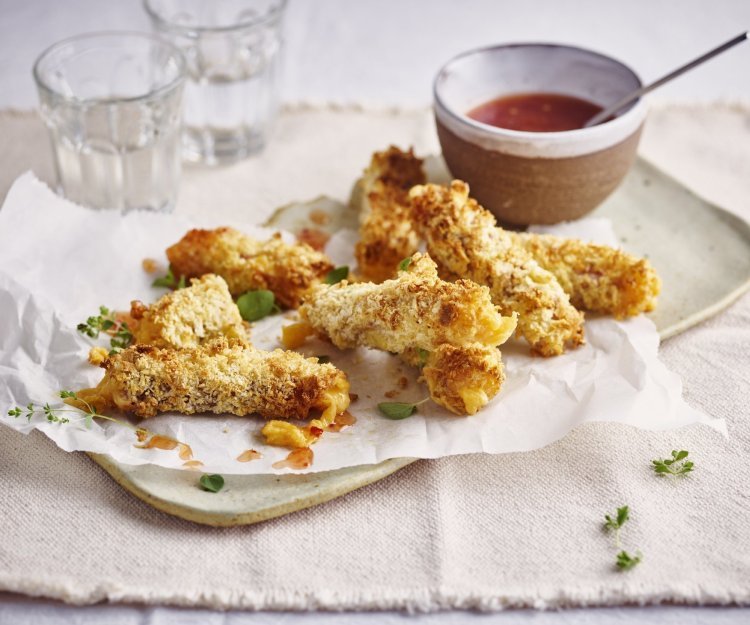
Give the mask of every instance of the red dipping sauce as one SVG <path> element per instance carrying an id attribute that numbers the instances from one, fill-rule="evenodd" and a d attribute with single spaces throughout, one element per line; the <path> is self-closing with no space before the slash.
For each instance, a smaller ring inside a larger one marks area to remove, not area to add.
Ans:
<path id="1" fill-rule="evenodd" d="M 583 99 L 571 96 L 551 93 L 518 93 L 494 99 L 478 106 L 467 113 L 468 118 L 490 125 L 511 130 L 538 132 L 557 132 L 583 128 L 584 123 L 601 111 L 603 107 Z"/>

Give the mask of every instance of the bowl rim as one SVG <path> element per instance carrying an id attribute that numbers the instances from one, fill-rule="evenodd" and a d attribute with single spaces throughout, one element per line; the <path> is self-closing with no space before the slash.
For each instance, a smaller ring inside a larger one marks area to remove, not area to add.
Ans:
<path id="1" fill-rule="evenodd" d="M 612 119 L 590 127 L 562 131 L 542 132 L 513 130 L 490 125 L 470 118 L 448 106 L 441 97 L 439 91 L 439 82 L 449 66 L 465 57 L 482 54 L 501 49 L 520 48 L 561 48 L 584 53 L 618 65 L 630 73 L 637 83 L 637 88 L 642 86 L 643 82 L 637 72 L 620 60 L 600 52 L 579 46 L 553 42 L 514 42 L 482 46 L 464 51 L 452 57 L 441 66 L 433 81 L 433 96 L 435 107 L 443 111 L 455 121 L 499 138 L 512 138 L 522 140 L 575 140 L 612 130 L 627 122 L 628 118 L 641 112 L 644 106 L 644 101 L 642 96 L 637 99 L 623 112 Z"/>

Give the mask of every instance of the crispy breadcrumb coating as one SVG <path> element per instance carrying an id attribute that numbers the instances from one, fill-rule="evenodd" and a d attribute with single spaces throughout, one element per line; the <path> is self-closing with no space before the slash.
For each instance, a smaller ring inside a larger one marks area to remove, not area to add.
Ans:
<path id="1" fill-rule="evenodd" d="M 248 334 L 238 309 L 229 292 L 226 282 L 220 277 L 213 274 L 209 274 L 193 279 L 190 286 L 168 293 L 148 307 L 137 301 L 132 302 L 130 314 L 136 325 L 132 330 L 134 343 L 179 349 L 198 346 L 219 337 L 247 341 Z"/>
<path id="2" fill-rule="evenodd" d="M 482 344 L 495 346 L 505 341 L 515 330 L 515 319 L 501 316 L 496 306 L 492 303 L 488 289 L 465 279 L 450 284 L 439 279 L 435 263 L 426 255 L 417 253 L 397 278 L 378 284 L 341 282 L 335 285 L 318 285 L 309 292 L 299 311 L 303 320 L 308 322 L 322 337 L 329 338 L 336 347 L 343 349 L 366 346 L 399 354 L 409 348 L 418 348 L 430 351 L 445 343 L 456 345 L 478 342 Z"/>
<path id="3" fill-rule="evenodd" d="M 409 364 L 422 367 L 422 378 L 427 384 L 432 400 L 458 415 L 473 415 L 493 398 L 499 391 L 505 378 L 500 350 L 495 347 L 475 343 L 467 346 L 441 345 L 434 351 L 426 353 L 411 349 L 401 355 L 402 359 Z"/>
<path id="4" fill-rule="evenodd" d="M 114 408 L 146 418 L 165 412 L 176 412 L 184 414 L 205 413 L 225 413 L 241 416 L 257 413 L 266 418 L 289 419 L 306 419 L 312 410 L 337 413 L 347 409 L 349 384 L 344 373 L 329 364 L 319 364 L 315 358 L 306 358 L 300 354 L 281 350 L 261 351 L 238 342 L 218 339 L 207 345 L 179 350 L 142 345 L 132 346 L 106 359 L 102 366 L 106 372 L 97 388 L 81 390 L 77 395 L 101 411 Z"/>
<path id="5" fill-rule="evenodd" d="M 320 281 L 333 267 L 328 258 L 306 244 L 290 244 L 283 242 L 279 233 L 266 241 L 258 241 L 232 228 L 224 227 L 213 230 L 192 229 L 179 242 L 167 249 L 167 255 L 176 276 L 196 277 L 212 272 L 224 278 L 232 295 L 236 297 L 250 290 L 265 289 L 272 291 L 280 305 L 295 308 L 300 305 L 302 294 L 314 284 Z"/>
<path id="6" fill-rule="evenodd" d="M 652 265 L 648 261 L 610 247 L 555 236 L 526 233 L 510 233 L 513 241 L 522 247 L 543 267 L 552 273 L 570 297 L 572 304 L 578 308 L 622 318 L 654 310 L 661 285 L 658 275 Z"/>
<path id="7" fill-rule="evenodd" d="M 516 325 L 516 317 L 503 317 L 492 302 L 487 288 L 466 280 L 449 283 L 438 278 L 436 264 L 426 255 L 418 253 L 412 256 L 397 278 L 379 284 L 367 283 L 348 284 L 344 282 L 331 286 L 320 285 L 311 290 L 299 312 L 304 322 L 293 325 L 294 332 L 285 333 L 284 337 L 294 343 L 314 331 L 342 349 L 364 346 L 400 354 L 408 364 L 421 367 L 432 399 L 457 414 L 474 414 L 499 392 L 504 377 L 499 350 L 495 347 L 512 336 Z"/>
<path id="8" fill-rule="evenodd" d="M 408 192 L 411 187 L 426 181 L 421 159 L 415 157 L 412 148 L 407 153 L 392 145 L 386 151 L 374 153 L 369 165 L 355 185 L 350 205 L 360 213 L 360 241 L 356 244 L 355 252 L 360 274 L 364 279 L 375 282 L 381 282 L 394 276 L 399 262 L 418 250 L 419 239 L 410 222 Z"/>
<path id="9" fill-rule="evenodd" d="M 622 318 L 654 310 L 661 284 L 658 276 L 648 261 L 610 247 L 548 235 L 508 232 L 511 242 L 526 250 L 541 266 L 555 276 L 575 307 Z M 393 277 L 397 263 L 417 250 L 420 240 L 412 225 L 407 193 L 411 186 L 422 184 L 426 181 L 421 159 L 415 157 L 412 150 L 405 153 L 392 145 L 387 151 L 374 153 L 371 163 L 355 186 L 351 203 L 360 210 L 360 241 L 356 248 L 362 277 L 377 282 Z M 451 277 L 450 272 L 441 267 L 441 276 Z"/>
<path id="10" fill-rule="evenodd" d="M 504 314 L 518 313 L 518 331 L 531 345 L 534 351 L 545 356 L 559 355 L 568 346 L 576 346 L 583 343 L 583 315 L 572 306 L 568 296 L 552 274 L 540 266 L 525 250 L 514 244 L 509 233 L 496 226 L 495 218 L 469 196 L 469 186 L 462 181 L 454 180 L 449 187 L 432 184 L 414 187 L 410 192 L 413 222 L 418 232 L 426 239 L 428 252 L 440 265 L 450 272 L 489 287 L 493 301 Z"/>

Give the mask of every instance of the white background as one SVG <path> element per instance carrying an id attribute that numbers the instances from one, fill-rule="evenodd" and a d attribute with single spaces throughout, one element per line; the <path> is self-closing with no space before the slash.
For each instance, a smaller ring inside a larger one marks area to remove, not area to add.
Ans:
<path id="1" fill-rule="evenodd" d="M 308 0 L 290 0 L 286 22 L 286 63 L 282 97 L 289 102 L 306 101 L 412 106 L 429 105 L 431 97 L 431 81 L 440 66 L 454 54 L 477 46 L 516 41 L 556 41 L 588 47 L 610 54 L 631 65 L 648 82 L 750 27 L 750 0 Z M 0 107 L 31 108 L 37 104 L 30 69 L 40 50 L 64 37 L 94 30 L 123 29 L 144 30 L 150 27 L 139 0 L 0 0 Z M 654 93 L 652 99 L 750 99 L 750 45 L 746 43 Z"/>
<path id="2" fill-rule="evenodd" d="M 647 82 L 750 27 L 750 0 L 475 0 L 468 2 L 444 0 L 291 0 L 286 21 L 286 59 L 282 95 L 285 102 L 329 102 L 408 107 L 429 105 L 432 78 L 444 61 L 459 52 L 476 46 L 515 41 L 555 41 L 593 48 L 630 64 Z M 325 614 L 219 613 L 197 610 L 119 606 L 74 607 L 0 594 L 0 624 L 95 623 L 127 624 L 196 623 L 207 625 L 358 623 L 378 624 L 533 623 L 537 625 L 558 625 L 570 623 L 659 623 L 688 625 L 705 622 L 738 624 L 750 621 L 749 610 L 677 608 L 638 608 L 550 613 L 516 612 L 487 615 L 452 613 L 415 617 L 390 614 L 336 615 Z M 37 54 L 47 46 L 67 36 L 97 30 L 147 30 L 149 25 L 138 0 L 0 0 L 0 108 L 32 109 L 37 104 L 30 68 Z M 750 100 L 750 43 L 746 43 L 651 95 L 652 100 Z"/>

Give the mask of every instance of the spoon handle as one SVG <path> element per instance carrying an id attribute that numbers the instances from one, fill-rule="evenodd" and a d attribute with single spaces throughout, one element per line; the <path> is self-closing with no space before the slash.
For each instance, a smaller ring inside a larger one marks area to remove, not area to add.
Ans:
<path id="1" fill-rule="evenodd" d="M 748 39 L 748 31 L 747 31 L 711 50 L 688 63 L 676 69 L 657 80 L 635 91 L 628 94 L 590 119 L 584 124 L 584 128 L 596 125 L 607 119 L 624 107 L 641 96 L 655 89 L 732 47 Z"/>

